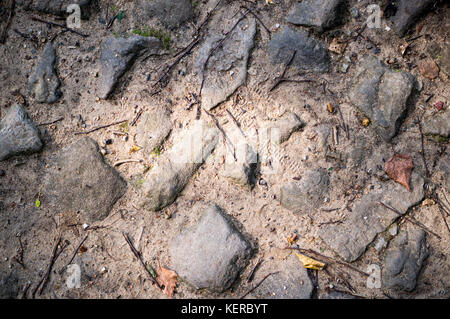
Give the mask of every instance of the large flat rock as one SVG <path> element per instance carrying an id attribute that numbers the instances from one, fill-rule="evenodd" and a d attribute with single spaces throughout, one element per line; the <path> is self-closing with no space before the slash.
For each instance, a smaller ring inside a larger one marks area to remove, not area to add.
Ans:
<path id="1" fill-rule="evenodd" d="M 147 52 L 150 54 L 158 54 L 162 48 L 162 42 L 156 38 L 135 35 L 127 38 L 110 36 L 105 38 L 101 44 L 101 52 L 100 59 L 101 69 L 97 85 L 97 92 L 99 97 L 103 99 L 107 98 L 113 91 L 118 81 L 123 75 L 133 64 L 137 57 L 139 57 L 143 52 Z"/>
<path id="2" fill-rule="evenodd" d="M 42 202 L 44 207 L 49 206 L 55 211 L 66 213 L 79 212 L 83 222 L 92 222 L 104 219 L 109 213 L 114 204 L 126 192 L 126 183 L 120 176 L 117 171 L 105 163 L 102 155 L 99 151 L 97 143 L 90 138 L 85 137 L 62 149 L 52 158 L 44 180 L 43 194 L 45 198 Z"/>
<path id="3" fill-rule="evenodd" d="M 134 13 L 137 17 L 138 23 L 148 23 L 150 19 L 154 18 L 164 25 L 167 29 L 174 29 L 191 20 L 194 16 L 194 11 L 190 0 L 155 0 L 149 1 L 147 0 L 135 1 Z"/>
<path id="4" fill-rule="evenodd" d="M 399 216 L 379 203 L 380 201 L 398 210 L 401 214 L 405 214 L 409 208 L 421 202 L 424 197 L 424 179 L 419 175 L 413 172 L 410 184 L 413 192 L 410 192 L 403 186 L 391 180 L 382 185 L 382 188 L 363 196 L 360 200 L 355 203 L 353 208 L 346 219 L 342 224 L 334 224 L 324 225 L 318 232 L 320 238 L 333 250 L 346 261 L 352 262 L 361 256 L 364 252 L 369 244 L 373 241 L 377 234 L 386 230 Z"/>
<path id="5" fill-rule="evenodd" d="M 448 107 L 446 111 L 441 111 L 436 114 L 427 115 L 423 120 L 423 133 L 429 135 L 439 135 L 445 137 L 450 137 L 450 110 Z"/>
<path id="6" fill-rule="evenodd" d="M 394 30 L 399 36 L 403 36 L 413 24 L 417 21 L 420 16 L 427 12 L 427 11 L 435 1 L 433 0 L 394 0 L 396 1 L 391 1 L 396 8 L 396 11 L 394 15 L 390 17 L 391 22 L 392 20 Z"/>
<path id="7" fill-rule="evenodd" d="M 349 94 L 350 101 L 355 106 L 371 120 L 375 130 L 386 142 L 390 141 L 397 133 L 407 113 L 416 80 L 411 74 L 403 71 L 397 72 L 390 69 L 374 56 L 365 56 L 362 61 L 353 79 Z"/>
<path id="8" fill-rule="evenodd" d="M 294 51 L 297 51 L 291 65 L 296 68 L 303 71 L 320 72 L 327 72 L 330 67 L 330 57 L 327 49 L 325 45 L 322 41 L 316 39 L 305 30 L 295 30 L 289 27 L 285 27 L 283 30 L 273 35 L 271 40 L 268 45 L 268 50 L 271 63 L 276 64 L 287 64 L 289 61 Z"/>
<path id="9" fill-rule="evenodd" d="M 158 158 L 154 166 L 145 177 L 140 190 L 141 194 L 140 205 L 147 210 L 156 211 L 161 209 L 173 203 L 179 194 L 187 184 L 192 176 L 202 164 L 214 149 L 218 141 L 218 129 L 209 127 L 202 121 L 196 121 L 184 132 L 176 136 L 173 147 L 167 151 Z"/>
<path id="10" fill-rule="evenodd" d="M 382 274 L 383 286 L 388 289 L 399 291 L 411 291 L 416 287 L 418 275 L 422 267 L 424 261 L 428 255 L 428 250 L 426 238 L 426 233 L 421 229 L 414 225 L 409 224 L 405 224 L 405 228 L 401 230 L 399 234 L 391 241 L 386 252 Z"/>
<path id="11" fill-rule="evenodd" d="M 340 23 L 342 17 L 344 0 L 305 0 L 296 3 L 287 18 L 287 22 L 298 25 L 313 27 L 319 31 L 323 31 Z"/>
<path id="12" fill-rule="evenodd" d="M 43 145 L 36 127 L 28 115 L 25 109 L 21 106 L 16 104 L 8 108 L 5 117 L 0 123 L 0 161 L 7 159 L 13 156 L 38 152 L 41 150 Z"/>
<path id="13" fill-rule="evenodd" d="M 186 281 L 197 289 L 207 288 L 212 291 L 221 292 L 229 288 L 236 279 L 240 272 L 247 264 L 250 256 L 252 252 L 250 244 L 241 234 L 232 223 L 226 213 L 220 209 L 217 205 L 213 204 L 206 208 L 198 222 L 195 225 L 184 230 L 172 240 L 169 250 L 171 258 L 171 266 L 182 279 Z"/>
<path id="14" fill-rule="evenodd" d="M 250 52 L 254 45 L 254 39 L 256 32 L 256 23 L 254 18 L 244 18 L 231 33 L 229 37 L 213 52 L 208 61 L 208 56 L 221 40 L 224 36 L 219 28 L 222 27 L 222 23 L 213 24 L 208 36 L 199 48 L 194 67 L 201 80 L 203 79 L 204 83 L 201 94 L 202 96 L 202 107 L 207 110 L 210 110 L 225 100 L 235 92 L 235 90 L 245 83 L 247 76 L 247 68 Z"/>

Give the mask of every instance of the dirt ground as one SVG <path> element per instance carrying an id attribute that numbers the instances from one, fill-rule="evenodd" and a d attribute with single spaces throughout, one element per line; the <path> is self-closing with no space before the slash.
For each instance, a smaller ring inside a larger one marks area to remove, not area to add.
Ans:
<path id="1" fill-rule="evenodd" d="M 327 112 L 327 103 L 339 104 L 352 136 L 363 135 L 371 144 L 375 141 L 372 129 L 361 125 L 361 116 L 349 102 L 346 92 L 361 56 L 372 51 L 368 46 L 371 42 L 361 38 L 349 41 L 345 54 L 355 53 L 347 74 L 339 71 L 344 55 L 332 54 L 332 71 L 325 74 L 310 74 L 315 83 L 283 83 L 272 92 L 268 92 L 283 67 L 270 64 L 267 49 L 268 33 L 258 24 L 255 46 L 251 53 L 246 84 L 238 89 L 229 99 L 212 111 L 225 129 L 234 127 L 225 109 L 230 109 L 245 130 L 255 127 L 264 120 L 277 117 L 287 110 L 295 111 L 307 124 L 302 130 L 294 133 L 282 147 L 282 164 L 279 175 L 259 175 L 268 185 L 257 184 L 252 190 L 242 189 L 219 175 L 221 166 L 210 158 L 192 178 L 175 203 L 156 213 L 140 210 L 135 202 L 138 194 L 131 182 L 146 169 L 141 163 L 126 163 L 115 168 L 129 184 L 126 194 L 118 201 L 106 219 L 94 225 L 107 227 L 85 231 L 81 225 L 74 225 L 60 212 L 47 210 L 45 194 L 40 194 L 43 173 L 51 154 L 81 137 L 73 134 L 82 129 L 76 116 L 81 115 L 88 128 L 124 119 L 131 122 L 140 110 L 149 111 L 162 104 L 170 109 L 173 129 L 162 150 L 170 148 L 173 136 L 195 120 L 197 107 L 187 110 L 189 93 L 199 91 L 192 71 L 195 49 L 176 66 L 166 87 L 154 96 L 152 86 L 166 62 L 171 61 L 171 55 L 189 43 L 198 23 L 203 20 L 212 5 L 198 0 L 194 20 L 171 33 L 171 52 L 165 56 L 138 60 L 122 79 L 110 98 L 103 100 L 96 99 L 96 83 L 99 70 L 100 43 L 105 36 L 130 32 L 133 28 L 132 1 L 111 1 L 127 15 L 108 30 L 98 20 L 106 12 L 106 1 L 101 1 L 99 11 L 82 23 L 81 31 L 90 35 L 87 39 L 68 32 L 58 35 L 55 41 L 58 58 L 56 68 L 62 83 L 62 100 L 55 104 L 38 104 L 27 94 L 26 83 L 46 41 L 62 29 L 31 20 L 32 15 L 55 21 L 52 17 L 16 8 L 5 44 L 0 45 L 0 117 L 4 116 L 6 106 L 24 98 L 27 104 L 26 108 L 35 123 L 46 123 L 64 117 L 60 122 L 39 126 L 45 146 L 41 153 L 13 158 L 0 163 L 6 175 L 0 178 L 0 274 L 14 273 L 19 279 L 20 292 L 29 283 L 29 293 L 43 276 L 48 265 L 56 238 L 59 233 L 70 243 L 56 261 L 47 286 L 39 298 L 169 298 L 152 285 L 141 265 L 134 257 L 121 233 L 128 233 L 142 253 L 143 260 L 157 267 L 159 263 L 169 266 L 168 243 L 181 229 L 196 222 L 201 212 L 197 203 L 215 202 L 234 218 L 245 235 L 254 245 L 256 252 L 241 277 L 245 279 L 262 254 L 269 261 L 274 249 L 287 246 L 286 238 L 296 233 L 298 238 L 295 244 L 338 258 L 316 235 L 321 223 L 343 219 L 349 212 L 345 207 L 376 184 L 376 179 L 363 171 L 354 172 L 332 159 L 326 159 L 313 152 L 317 139 L 314 128 L 321 123 L 337 123 L 339 115 Z M 424 35 L 413 42 L 403 56 L 400 49 L 405 40 L 385 30 L 386 20 L 382 20 L 382 29 L 368 29 L 363 33 L 381 50 L 377 56 L 384 61 L 397 58 L 400 69 L 411 72 L 424 85 L 414 108 L 391 143 L 395 151 L 408 153 L 414 158 L 415 170 L 425 174 L 420 149 L 420 134 L 416 126 L 411 127 L 415 117 L 439 101 L 448 102 L 450 87 L 443 75 L 434 80 L 425 79 L 411 64 L 417 64 L 431 43 L 447 46 L 450 29 L 449 7 L 441 4 L 419 22 L 423 27 L 419 34 L 413 27 L 411 36 Z M 427 236 L 430 252 L 419 276 L 417 288 L 413 292 L 402 294 L 402 298 L 450 298 L 450 276 L 449 267 L 450 237 L 437 206 L 418 204 L 409 214 L 441 236 L 441 241 L 434 236 Z M 278 199 L 282 183 L 302 174 L 305 170 L 318 167 L 332 168 L 330 199 L 321 208 L 339 208 L 332 211 L 318 209 L 307 214 L 297 215 L 281 207 Z M 110 164 L 122 159 L 143 159 L 143 152 L 129 153 L 137 127 L 129 125 L 128 140 L 123 140 L 118 126 L 113 126 L 88 134 L 102 146 L 107 138 L 113 140 L 104 159 Z M 342 290 L 368 298 L 388 298 L 389 293 L 380 289 L 367 289 L 365 277 L 335 264 L 330 269 L 342 273 L 355 290 L 350 290 L 323 272 L 319 272 L 318 288 L 313 297 L 320 295 L 330 283 Z M 274 5 L 265 5 L 265 1 L 257 1 L 258 15 L 273 33 L 286 24 L 285 17 L 294 1 L 273 1 Z M 441 185 L 444 176 L 439 164 L 448 156 L 446 145 L 427 138 L 425 143 L 426 159 L 432 175 L 431 182 Z M 230 290 L 220 294 L 194 290 L 182 281 L 176 291 L 175 298 L 231 298 L 239 296 L 251 286 L 239 279 Z M 329 44 L 337 36 L 350 34 L 361 26 L 366 16 L 362 9 L 373 1 L 353 1 L 349 6 L 359 8 L 361 17 L 353 20 L 348 14 L 344 25 L 317 36 Z M 77 246 L 87 233 L 88 237 L 74 260 L 83 267 L 82 288 L 69 290 L 64 283 L 68 274 L 58 272 L 69 260 Z M 351 264 L 365 272 L 369 264 L 382 264 L 384 254 L 376 252 L 372 243 L 361 258 Z M 223 29 L 228 31 L 242 2 L 229 2 L 223 21 Z M 40 39 L 37 45 L 15 33 L 14 28 L 26 33 L 32 32 Z M 336 151 L 344 150 L 355 141 L 343 138 Z M 22 242 L 24 268 L 13 258 L 19 254 Z M 336 96 L 323 92 L 323 81 Z M 37 209 L 34 201 L 39 197 L 42 205 Z M 256 272 L 255 282 L 266 274 Z M 295 78 L 296 72 L 290 69 L 288 76 Z M 427 103 L 428 94 L 435 94 Z M 303 155 L 308 155 L 308 160 L 302 161 Z M 156 158 L 146 158 L 150 163 Z"/>

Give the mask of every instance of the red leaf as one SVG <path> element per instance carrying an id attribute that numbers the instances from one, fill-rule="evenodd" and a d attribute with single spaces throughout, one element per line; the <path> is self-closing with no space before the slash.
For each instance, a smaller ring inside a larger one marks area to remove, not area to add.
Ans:
<path id="1" fill-rule="evenodd" d="M 413 159 L 410 155 L 400 154 L 396 154 L 386 162 L 384 169 L 388 176 L 396 182 L 406 187 L 410 191 L 412 191 L 409 185 L 410 181 L 411 173 L 414 167 Z"/>
<path id="2" fill-rule="evenodd" d="M 157 275 L 156 280 L 160 286 L 164 286 L 164 293 L 170 297 L 173 297 L 174 290 L 176 286 L 178 276 L 176 272 L 165 268 L 160 266 L 159 267 L 157 271 Z"/>

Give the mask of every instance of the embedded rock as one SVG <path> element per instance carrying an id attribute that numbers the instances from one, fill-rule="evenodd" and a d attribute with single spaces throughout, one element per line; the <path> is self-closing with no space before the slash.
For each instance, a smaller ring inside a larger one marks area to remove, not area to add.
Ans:
<path id="1" fill-rule="evenodd" d="M 2 121 L 0 121 L 0 161 L 7 159 L 13 156 L 38 152 L 41 150 L 43 145 L 36 127 L 22 106 L 16 104 L 10 107 L 7 111 L 6 115 Z"/>
<path id="2" fill-rule="evenodd" d="M 323 31 L 332 27 L 340 23 L 342 17 L 344 0 L 304 0 L 301 2 L 297 2 L 294 6 L 287 19 L 288 22 L 296 25 L 308 26 L 316 28 L 319 31 Z"/>
<path id="3" fill-rule="evenodd" d="M 81 19 L 89 19 L 90 15 L 94 8 L 95 1 L 89 0 L 25 0 L 15 0 L 17 5 L 22 7 L 26 10 L 41 12 L 47 14 L 55 15 L 60 16 L 68 16 L 70 13 L 67 12 L 67 7 L 72 4 L 78 4 L 80 7 Z"/>
<path id="4" fill-rule="evenodd" d="M 162 107 L 157 107 L 143 114 L 137 126 L 137 131 L 135 139 L 136 140 L 136 144 L 143 148 L 143 150 L 147 155 L 154 151 L 156 147 L 160 146 L 169 134 L 172 128 L 172 124 L 170 118 L 170 114 L 168 110 Z"/>
<path id="5" fill-rule="evenodd" d="M 425 117 L 422 125 L 423 127 L 423 133 L 427 135 L 439 135 L 445 137 L 450 137 L 450 110 L 448 107 L 447 110 L 442 112 L 438 112 L 437 114 L 430 115 Z"/>
<path id="6" fill-rule="evenodd" d="M 151 1 L 145 0 L 136 2 L 134 14 L 138 16 L 138 22 L 143 23 L 148 23 L 148 20 L 155 18 L 167 28 L 170 29 L 174 29 L 191 20 L 194 16 L 194 11 L 190 0 L 153 0 Z M 142 11 L 142 15 L 138 13 Z"/>
<path id="7" fill-rule="evenodd" d="M 394 0 L 396 1 L 391 1 L 396 9 L 395 14 L 390 17 L 390 19 L 393 24 L 393 28 L 396 33 L 400 36 L 405 35 L 406 31 L 415 23 L 420 16 L 427 12 L 430 7 L 435 1 L 433 0 Z"/>

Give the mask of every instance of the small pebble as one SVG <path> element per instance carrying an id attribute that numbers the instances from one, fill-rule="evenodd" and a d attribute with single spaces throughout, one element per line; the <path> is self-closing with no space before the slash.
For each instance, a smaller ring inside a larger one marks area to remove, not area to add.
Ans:
<path id="1" fill-rule="evenodd" d="M 6 170 L 0 169 L 0 177 L 1 177 L 5 176 L 6 172 L 4 171 Z"/>
<path id="2" fill-rule="evenodd" d="M 374 48 L 373 51 L 374 54 L 378 54 L 382 51 L 378 48 Z"/>

